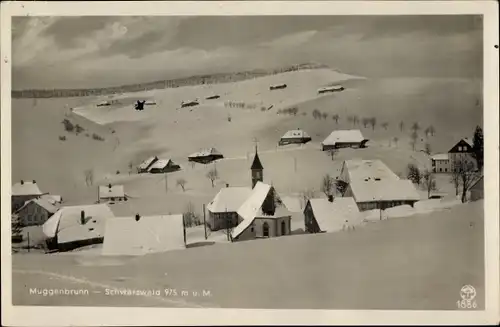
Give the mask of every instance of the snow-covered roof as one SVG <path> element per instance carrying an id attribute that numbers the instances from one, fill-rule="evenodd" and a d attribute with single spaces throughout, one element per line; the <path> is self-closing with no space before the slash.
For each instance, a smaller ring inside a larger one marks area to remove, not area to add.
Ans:
<path id="1" fill-rule="evenodd" d="M 92 231 L 88 231 L 87 224 L 97 224 L 97 231 L 98 233 L 100 228 L 102 231 L 102 221 L 110 217 L 114 217 L 114 214 L 106 204 L 93 204 L 95 205 L 72 206 L 66 206 L 62 207 L 51 217 L 43 224 L 43 232 L 47 238 L 52 238 L 58 235 L 58 241 L 62 244 L 61 240 L 78 239 L 83 235 L 91 236 L 93 235 Z M 84 211 L 86 224 L 81 225 L 81 211 Z"/>
<path id="2" fill-rule="evenodd" d="M 325 91 L 337 90 L 341 90 L 343 87 L 340 85 L 334 85 L 336 86 L 331 86 L 323 87 L 319 89 L 318 88 L 318 92 Z"/>
<path id="3" fill-rule="evenodd" d="M 38 205 L 48 211 L 48 212 L 53 214 L 53 213 L 57 212 L 58 208 L 51 203 L 45 198 L 37 198 L 25 202 L 23 206 L 16 211 L 19 212 L 22 210 L 31 203 L 34 203 Z"/>
<path id="4" fill-rule="evenodd" d="M 13 184 L 11 192 L 12 196 L 34 195 L 42 195 L 42 193 L 39 188 L 37 183 L 33 181 L 23 181 L 25 182 L 20 182 Z"/>
<path id="5" fill-rule="evenodd" d="M 362 180 L 352 180 L 350 186 L 354 198 L 357 203 L 363 202 L 382 201 L 395 201 L 412 200 L 416 201 L 420 200 L 420 196 L 412 182 L 409 180 L 397 180 L 383 179 L 379 181 L 373 180 L 366 181 Z"/>
<path id="6" fill-rule="evenodd" d="M 238 236 L 251 225 L 256 217 L 277 218 L 291 215 L 291 213 L 283 203 L 277 205 L 274 215 L 267 215 L 262 212 L 262 206 L 269 193 L 273 188 L 269 185 L 261 182 L 257 182 L 250 195 L 237 211 L 238 215 L 243 219 L 241 223 L 232 230 L 232 237 L 234 238 Z M 275 197 L 279 197 L 276 193 Z"/>
<path id="7" fill-rule="evenodd" d="M 141 255 L 149 253 L 163 252 L 173 250 L 185 248 L 183 222 L 183 217 L 180 215 L 142 216 L 138 221 L 133 217 L 119 217 L 108 219 L 106 222 L 104 241 L 102 252 L 103 255 Z"/>
<path id="8" fill-rule="evenodd" d="M 281 197 L 282 202 L 283 202 L 289 211 L 294 212 L 302 212 L 303 209 L 302 206 L 301 198 L 297 197 L 287 196 L 282 196 L 284 197 Z"/>
<path id="9" fill-rule="evenodd" d="M 168 166 L 171 161 L 171 159 L 158 159 L 149 169 L 149 170 L 154 169 L 163 169 Z"/>
<path id="10" fill-rule="evenodd" d="M 218 150 L 212 147 L 213 148 L 203 149 L 198 152 L 192 154 L 188 157 L 203 157 L 213 155 L 223 155 Z"/>
<path id="11" fill-rule="evenodd" d="M 365 140 L 360 130 L 336 130 L 331 133 L 322 143 L 324 145 L 334 145 L 337 143 L 360 143 L 364 141 Z"/>
<path id="12" fill-rule="evenodd" d="M 431 156 L 431 159 L 434 160 L 449 160 L 449 157 L 448 153 L 438 153 L 440 154 L 435 154 Z"/>
<path id="13" fill-rule="evenodd" d="M 380 160 L 368 160 L 352 159 L 350 160 L 345 160 L 342 167 L 343 173 L 348 173 L 348 180 L 345 182 L 349 182 L 357 180 L 365 181 L 366 179 L 370 180 L 374 180 L 378 179 L 383 180 L 399 180 L 400 178 Z"/>
<path id="14" fill-rule="evenodd" d="M 282 139 L 286 139 L 301 138 L 310 138 L 310 136 L 305 132 L 299 129 L 295 130 L 291 130 L 285 133 L 282 137 Z"/>
<path id="15" fill-rule="evenodd" d="M 462 140 L 466 142 L 469 146 L 473 147 L 473 140 L 469 138 L 463 138 Z"/>
<path id="16" fill-rule="evenodd" d="M 50 203 L 50 204 L 54 205 L 62 202 L 62 197 L 59 195 L 57 195 L 45 194 L 41 196 L 41 199 L 43 199 Z"/>
<path id="17" fill-rule="evenodd" d="M 142 162 L 139 166 L 140 169 L 146 169 L 150 166 L 153 161 L 157 160 L 159 159 L 155 156 L 154 156 L 152 157 L 151 157 Z"/>
<path id="18" fill-rule="evenodd" d="M 207 205 L 207 210 L 208 210 L 214 213 L 229 212 L 236 212 L 241 206 L 249 197 L 252 192 L 252 188 L 242 187 L 229 187 L 225 188 L 222 188 L 212 201 Z"/>
<path id="19" fill-rule="evenodd" d="M 123 197 L 125 196 L 124 187 L 123 185 L 111 185 L 111 187 L 108 186 L 110 185 L 101 185 L 103 186 L 99 186 L 99 198 L 108 198 Z"/>
<path id="20" fill-rule="evenodd" d="M 316 199 L 310 199 L 309 202 L 316 221 L 321 231 L 328 232 L 335 232 L 343 229 L 346 224 L 350 226 L 358 224 L 363 220 L 355 201 L 353 197 L 336 197 L 333 202 L 331 202 L 324 198 Z"/>

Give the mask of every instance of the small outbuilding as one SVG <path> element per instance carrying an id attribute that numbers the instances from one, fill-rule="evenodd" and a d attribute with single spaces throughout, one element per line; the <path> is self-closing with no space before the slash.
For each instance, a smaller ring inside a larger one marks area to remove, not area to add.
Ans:
<path id="1" fill-rule="evenodd" d="M 311 141 L 311 137 L 305 132 L 299 129 L 295 130 L 291 130 L 284 134 L 281 138 L 279 142 L 280 146 L 284 145 L 293 144 L 304 144 L 310 141 Z"/>

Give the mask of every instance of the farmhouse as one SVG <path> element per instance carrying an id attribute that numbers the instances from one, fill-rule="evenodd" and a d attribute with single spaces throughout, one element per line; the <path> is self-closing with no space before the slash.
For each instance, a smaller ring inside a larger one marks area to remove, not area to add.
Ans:
<path id="1" fill-rule="evenodd" d="M 43 194 L 40 190 L 35 180 L 28 182 L 21 180 L 20 182 L 13 185 L 11 193 L 11 211 L 14 212 L 16 211 L 24 205 L 26 201 L 39 197 Z"/>
<path id="2" fill-rule="evenodd" d="M 276 90 L 283 89 L 287 88 L 287 84 L 279 84 L 275 85 L 271 85 L 269 88 L 271 90 Z"/>
<path id="3" fill-rule="evenodd" d="M 360 130 L 336 130 L 331 133 L 322 143 L 322 149 L 323 151 L 332 149 L 349 147 L 354 148 L 364 148 L 366 143 L 368 140 L 364 138 Z"/>
<path id="4" fill-rule="evenodd" d="M 105 255 L 142 255 L 150 253 L 155 253 L 173 250 L 182 249 L 186 248 L 186 242 L 182 215 L 141 216 L 138 214 L 134 217 L 118 217 L 109 219 L 106 221 L 102 254 Z"/>
<path id="5" fill-rule="evenodd" d="M 137 169 L 138 173 L 144 173 L 148 172 L 149 169 L 155 162 L 159 160 L 158 157 L 154 156 L 147 159 L 140 164 Z"/>
<path id="6" fill-rule="evenodd" d="M 181 169 L 181 167 L 170 159 L 165 160 L 161 159 L 163 160 L 158 160 L 150 166 L 151 167 L 147 170 L 151 173 L 165 173 L 177 171 Z"/>
<path id="7" fill-rule="evenodd" d="M 353 180 L 350 182 L 344 195 L 346 197 L 353 197 L 358 206 L 359 210 L 363 211 L 375 209 L 385 209 L 401 205 L 409 205 L 413 207 L 414 203 L 420 200 L 420 196 L 413 184 L 410 180 L 380 179 L 375 179 L 358 180 Z"/>
<path id="8" fill-rule="evenodd" d="M 181 104 L 181 108 L 188 107 L 196 106 L 200 104 L 199 103 L 198 99 L 194 100 L 188 101 L 182 101 Z"/>
<path id="9" fill-rule="evenodd" d="M 206 97 L 207 100 L 211 100 L 218 99 L 221 97 L 218 95 L 214 95 Z"/>
<path id="10" fill-rule="evenodd" d="M 212 147 L 208 149 L 204 149 L 198 152 L 192 154 L 188 156 L 188 161 L 192 162 L 196 162 L 206 164 L 222 158 L 224 157 L 218 150 Z"/>
<path id="11" fill-rule="evenodd" d="M 291 130 L 284 134 L 281 138 L 279 142 L 279 145 L 296 144 L 302 144 L 311 141 L 311 137 L 305 132 L 299 129 L 295 130 Z"/>
<path id="12" fill-rule="evenodd" d="M 283 204 L 273 187 L 267 184 L 258 181 L 252 191 L 249 197 L 238 210 L 237 213 L 241 222 L 232 231 L 231 236 L 233 241 L 238 241 L 249 240 L 259 238 L 265 238 L 282 236 L 291 234 L 291 213 Z"/>
<path id="13" fill-rule="evenodd" d="M 473 156 L 473 141 L 468 138 L 463 138 L 449 150 L 450 165 L 450 172 L 454 167 L 454 163 L 460 160 L 465 160 L 472 163 L 477 169 L 477 163 Z"/>
<path id="14" fill-rule="evenodd" d="M 362 219 L 355 201 L 352 197 L 333 198 L 331 195 L 328 199 L 321 198 L 319 199 L 311 199 L 308 201 L 304 210 L 304 220 L 306 232 L 312 233 L 333 232 L 347 229 L 353 227 L 362 223 Z"/>
<path id="15" fill-rule="evenodd" d="M 62 207 L 43 224 L 43 232 L 49 249 L 57 249 L 61 251 L 69 250 L 83 246 L 93 244 L 102 243 L 104 235 L 105 223 L 106 219 L 114 217 L 113 213 L 106 204 L 94 204 L 96 205 L 72 206 L 68 206 Z"/>
<path id="16" fill-rule="evenodd" d="M 57 212 L 58 208 L 54 205 L 49 202 L 46 198 L 40 197 L 42 198 L 35 198 L 28 201 L 21 207 L 15 213 L 19 218 L 24 226 L 43 225 L 53 214 Z"/>
<path id="17" fill-rule="evenodd" d="M 450 172 L 450 167 L 451 167 L 450 163 L 449 154 L 447 153 L 443 153 L 439 154 L 436 154 L 431 156 L 432 169 L 434 173 L 439 173 L 443 172 L 446 173 Z"/>
<path id="18" fill-rule="evenodd" d="M 105 186 L 100 186 L 98 187 L 99 197 L 98 202 L 100 203 L 105 202 L 122 201 L 126 201 L 127 197 L 124 191 L 124 189 L 123 185 L 113 185 L 109 184 Z"/>
<path id="19" fill-rule="evenodd" d="M 350 160 L 346 160 L 343 162 L 340 174 L 340 179 L 347 183 L 351 183 L 353 181 L 359 180 L 363 181 L 368 180 L 399 180 L 400 178 L 380 160 L 368 160 L 352 159 Z"/>
<path id="20" fill-rule="evenodd" d="M 232 228 L 238 225 L 239 221 L 237 211 L 250 195 L 252 191 L 250 187 L 225 187 L 227 188 L 222 188 L 212 201 L 207 205 L 208 217 L 207 223 L 210 230 L 214 231 L 228 228 Z"/>
<path id="21" fill-rule="evenodd" d="M 470 191 L 470 200 L 472 201 L 476 201 L 484 198 L 484 176 L 480 176 L 482 177 L 475 183 L 471 186 Z"/>
<path id="22" fill-rule="evenodd" d="M 327 86 L 329 87 L 324 87 L 319 89 L 318 92 L 318 94 L 330 93 L 335 92 L 339 92 L 344 90 L 344 87 L 342 86 Z"/>

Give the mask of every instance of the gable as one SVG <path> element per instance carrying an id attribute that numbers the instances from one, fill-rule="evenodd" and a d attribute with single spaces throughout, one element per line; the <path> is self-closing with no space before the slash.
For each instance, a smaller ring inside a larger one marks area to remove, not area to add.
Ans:
<path id="1" fill-rule="evenodd" d="M 461 153 L 465 152 L 468 153 L 472 152 L 472 147 L 469 143 L 462 139 L 449 150 L 449 153 Z M 462 151 L 458 150 L 462 147 Z M 466 150 L 465 151 L 463 150 L 464 146 Z"/>

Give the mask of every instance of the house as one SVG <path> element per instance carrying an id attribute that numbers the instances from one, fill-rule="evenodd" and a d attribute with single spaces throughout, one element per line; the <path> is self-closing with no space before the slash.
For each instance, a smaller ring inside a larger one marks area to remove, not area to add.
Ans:
<path id="1" fill-rule="evenodd" d="M 364 138 L 360 130 L 336 130 L 331 133 L 322 143 L 322 151 L 333 149 L 349 147 L 354 148 L 364 148 L 368 140 Z"/>
<path id="2" fill-rule="evenodd" d="M 213 148 L 204 149 L 192 154 L 188 156 L 188 161 L 192 162 L 196 162 L 206 164 L 216 160 L 224 158 L 224 156 L 216 149 L 212 147 Z"/>
<path id="3" fill-rule="evenodd" d="M 451 167 L 450 163 L 449 154 L 447 153 L 443 153 L 439 154 L 436 154 L 431 156 L 432 171 L 435 173 L 446 173 L 450 172 L 450 167 Z"/>
<path id="4" fill-rule="evenodd" d="M 356 203 L 352 197 L 336 197 L 330 196 L 327 198 L 309 199 L 304 210 L 304 220 L 306 232 L 312 233 L 333 232 L 347 229 L 353 227 L 362 223 L 362 218 Z"/>
<path id="5" fill-rule="evenodd" d="M 188 107 L 196 106 L 200 104 L 199 103 L 198 99 L 190 101 L 182 101 L 181 104 L 181 108 Z"/>
<path id="6" fill-rule="evenodd" d="M 473 141 L 468 138 L 463 138 L 448 151 L 449 157 L 450 167 L 450 171 L 452 171 L 454 167 L 454 163 L 458 162 L 460 160 L 464 160 L 473 164 L 477 170 L 477 163 L 473 155 L 474 151 L 473 150 Z"/>
<path id="7" fill-rule="evenodd" d="M 484 176 L 481 176 L 480 179 L 471 186 L 470 191 L 470 200 L 472 201 L 476 201 L 484 198 Z"/>
<path id="8" fill-rule="evenodd" d="M 114 217 L 114 214 L 106 204 L 93 204 L 95 205 L 73 206 L 63 206 L 43 224 L 43 232 L 49 249 L 57 249 L 61 251 L 71 250 L 79 247 L 103 242 L 105 226 L 105 221 L 110 218 Z"/>
<path id="9" fill-rule="evenodd" d="M 345 160 L 342 165 L 340 175 L 340 179 L 346 183 L 349 183 L 354 180 L 400 180 L 399 176 L 397 175 L 388 167 L 380 160 L 370 160 L 353 159 L 349 160 Z"/>
<path id="10" fill-rule="evenodd" d="M 276 90 L 283 89 L 287 88 L 287 84 L 279 84 L 275 85 L 271 85 L 269 88 L 271 90 Z"/>
<path id="11" fill-rule="evenodd" d="M 232 228 L 238 225 L 239 221 L 237 211 L 250 195 L 252 191 L 250 187 L 225 187 L 227 188 L 222 188 L 212 201 L 207 205 L 208 217 L 207 224 L 211 231 L 214 231 L 227 228 Z"/>
<path id="12" fill-rule="evenodd" d="M 279 145 L 296 144 L 302 144 L 311 141 L 311 137 L 305 132 L 299 129 L 295 130 L 291 130 L 284 134 L 281 138 L 279 142 Z"/>
<path id="13" fill-rule="evenodd" d="M 335 92 L 343 91 L 344 89 L 344 87 L 342 86 L 329 86 L 327 87 L 323 87 L 318 90 L 318 94 L 321 94 Z"/>
<path id="14" fill-rule="evenodd" d="M 98 201 L 99 203 L 106 202 L 123 201 L 127 201 L 128 199 L 124 191 L 124 186 L 122 185 L 113 185 L 109 184 L 105 186 L 99 186 L 98 189 L 99 196 Z"/>
<path id="15" fill-rule="evenodd" d="M 147 159 L 140 164 L 137 169 L 138 173 L 144 173 L 148 172 L 150 167 L 156 162 L 159 160 L 157 156 L 154 156 Z"/>
<path id="16" fill-rule="evenodd" d="M 181 167 L 170 159 L 165 160 L 161 159 L 163 160 L 158 160 L 149 167 L 148 171 L 151 173 L 165 173 L 177 171 L 181 169 Z"/>
<path id="17" fill-rule="evenodd" d="M 43 225 L 51 216 L 57 212 L 58 209 L 59 208 L 49 202 L 46 198 L 35 198 L 28 201 L 21 207 L 15 213 L 20 220 L 23 226 Z"/>
<path id="18" fill-rule="evenodd" d="M 351 180 L 343 197 L 353 197 L 360 211 L 363 211 L 375 209 L 385 209 L 402 205 L 409 205 L 413 207 L 414 203 L 420 200 L 420 196 L 412 182 L 410 180 L 369 178 L 362 180 Z"/>
<path id="19" fill-rule="evenodd" d="M 218 99 L 221 97 L 218 95 L 214 95 L 206 97 L 207 100 L 211 100 Z"/>
<path id="20" fill-rule="evenodd" d="M 37 198 L 44 194 L 40 190 L 35 180 L 29 182 L 21 180 L 21 181 L 17 183 L 12 186 L 11 195 L 11 211 L 16 212 L 20 208 L 28 201 L 32 199 Z"/>
<path id="21" fill-rule="evenodd" d="M 150 253 L 166 252 L 172 250 L 184 249 L 186 245 L 182 215 L 141 216 L 138 214 L 134 217 L 119 217 L 108 219 L 106 222 L 103 246 L 102 251 L 102 255 L 142 255 Z"/>

